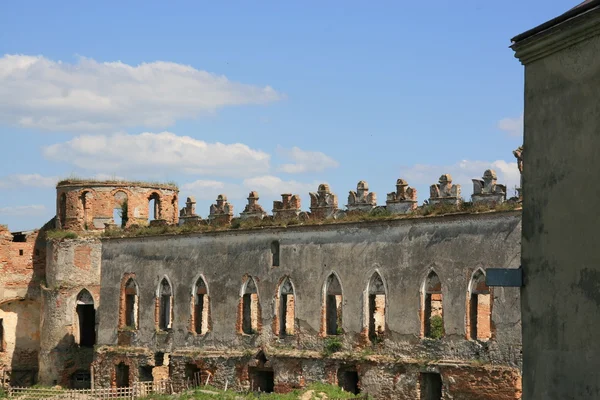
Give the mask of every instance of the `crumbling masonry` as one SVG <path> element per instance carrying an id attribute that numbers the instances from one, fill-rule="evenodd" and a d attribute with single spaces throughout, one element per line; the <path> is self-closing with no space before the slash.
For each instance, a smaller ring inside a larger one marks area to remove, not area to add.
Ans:
<path id="1" fill-rule="evenodd" d="M 416 191 L 399 178 L 394 192 L 387 195 L 386 206 L 379 206 L 363 180 L 349 196 L 347 210 L 338 209 L 337 197 L 325 183 L 311 197 L 310 213 L 301 210 L 299 195 L 283 194 L 270 217 L 258 203 L 258 193 L 252 191 L 240 219 L 296 219 L 298 223 L 258 230 L 222 229 L 210 232 L 150 237 L 102 237 L 101 232 L 147 225 L 210 224 L 226 227 L 237 219 L 225 195 L 219 195 L 206 221 L 196 214 L 194 199 L 190 197 L 180 211 L 176 186 L 125 182 L 64 181 L 57 185 L 57 217 L 38 232 L 0 232 L 0 266 L 3 291 L 0 295 L 0 366 L 6 383 L 26 385 L 37 382 L 74 387 L 98 386 L 105 387 L 125 386 L 137 381 L 171 378 L 177 387 L 196 374 L 228 388 L 284 392 L 320 380 L 380 398 L 417 399 L 455 398 L 518 399 L 520 395 L 520 318 L 518 289 L 509 288 L 493 291 L 484 284 L 487 267 L 518 268 L 520 253 L 520 211 L 428 217 L 410 216 L 417 207 Z M 382 209 L 409 217 L 337 224 L 303 224 L 303 221 L 342 218 L 348 213 L 375 213 Z M 492 172 L 486 173 L 472 200 L 499 203 L 506 199 Z M 428 202 L 460 203 L 460 189 L 444 174 Z M 46 240 L 46 230 L 57 228 L 56 233 Z"/>

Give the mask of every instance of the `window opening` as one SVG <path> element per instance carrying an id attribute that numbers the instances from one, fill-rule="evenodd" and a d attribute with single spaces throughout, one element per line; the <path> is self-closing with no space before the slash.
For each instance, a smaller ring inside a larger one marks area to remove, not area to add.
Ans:
<path id="1" fill-rule="evenodd" d="M 4 352 L 5 351 L 4 344 L 4 332 L 3 319 L 0 319 L 0 352 Z"/>
<path id="2" fill-rule="evenodd" d="M 160 218 L 160 198 L 158 194 L 157 193 L 153 193 L 149 198 L 148 220 L 148 221 L 161 219 Z"/>
<path id="3" fill-rule="evenodd" d="M 129 279 L 125 286 L 125 325 L 134 329 L 138 329 L 138 323 L 137 319 L 138 311 L 138 291 L 136 283 L 133 279 Z"/>
<path id="4" fill-rule="evenodd" d="M 385 330 L 385 320 L 386 298 L 385 290 L 382 278 L 377 272 L 372 277 L 369 284 L 368 301 L 369 330 L 368 328 L 369 339 L 374 342 L 381 340 Z"/>
<path id="5" fill-rule="evenodd" d="M 326 335 L 336 335 L 341 334 L 342 322 L 342 294 L 341 285 L 336 275 L 332 273 L 327 279 L 325 301 L 326 313 L 325 311 L 326 317 L 325 321 L 326 325 Z"/>
<path id="6" fill-rule="evenodd" d="M 194 305 L 194 329 L 197 334 L 204 334 L 208 332 L 208 308 L 209 304 L 207 291 L 207 287 L 203 279 L 199 278 L 196 284 L 195 296 Z"/>
<path id="7" fill-rule="evenodd" d="M 251 391 L 257 392 L 272 393 L 274 390 L 274 372 L 270 365 L 270 363 L 262 351 L 260 351 L 251 362 L 251 364 L 248 368 L 248 373 L 251 385 Z"/>
<path id="8" fill-rule="evenodd" d="M 123 228 L 126 226 L 128 218 L 128 198 L 126 193 L 121 191 L 115 192 L 114 198 L 113 221 L 117 226 Z"/>
<path id="9" fill-rule="evenodd" d="M 357 371 L 353 368 L 340 368 L 337 374 L 338 382 L 338 386 L 342 388 L 344 391 L 349 392 L 353 394 L 360 394 L 359 383 L 359 376 Z"/>
<path id="10" fill-rule="evenodd" d="M 62 229 L 65 229 L 66 225 L 67 204 L 66 194 L 62 193 L 60 197 L 59 206 L 59 215 L 60 225 Z"/>
<path id="11" fill-rule="evenodd" d="M 440 373 L 421 373 L 420 380 L 420 400 L 442 400 L 442 381 Z"/>
<path id="12" fill-rule="evenodd" d="M 117 388 L 123 388 L 128 387 L 130 386 L 129 381 L 129 366 L 123 363 L 119 363 L 116 367 L 116 384 Z"/>
<path id="13" fill-rule="evenodd" d="M 79 345 L 83 347 L 93 347 L 96 343 L 95 320 L 95 311 L 93 298 L 89 292 L 84 289 L 79 294 L 77 298 L 76 313 L 78 318 L 79 332 Z"/>
<path id="14" fill-rule="evenodd" d="M 172 292 L 171 287 L 169 283 L 166 278 L 163 278 L 160 285 L 159 298 L 159 328 L 162 330 L 167 330 L 171 328 L 172 310 Z"/>
<path id="15" fill-rule="evenodd" d="M 255 282 L 253 278 L 249 277 L 245 287 L 242 302 L 242 331 L 246 334 L 255 334 L 258 330 L 258 312 L 259 302 L 257 290 Z"/>
<path id="16" fill-rule="evenodd" d="M 441 282 L 437 274 L 432 270 L 426 278 L 424 289 L 424 311 L 423 315 L 424 321 L 424 336 L 435 339 L 440 339 L 444 334 L 443 310 L 442 293 L 442 289 Z"/>
<path id="17" fill-rule="evenodd" d="M 279 336 L 292 335 L 294 334 L 295 314 L 294 310 L 295 306 L 293 287 L 289 278 L 286 278 L 280 287 L 279 314 Z"/>
<path id="18" fill-rule="evenodd" d="M 491 337 L 491 296 L 490 289 L 485 282 L 485 274 L 479 269 L 473 276 L 470 287 L 469 311 L 469 337 L 473 340 L 489 340 Z"/>
<path id="19" fill-rule="evenodd" d="M 71 388 L 76 389 L 91 389 L 91 374 L 89 371 L 81 370 L 77 371 L 71 375 Z"/>
<path id="20" fill-rule="evenodd" d="M 144 365 L 139 367 L 139 381 L 142 382 L 153 382 L 153 366 L 148 365 Z"/>
<path id="21" fill-rule="evenodd" d="M 271 244 L 272 262 L 272 266 L 276 267 L 280 266 L 280 246 L 279 241 L 273 241 Z"/>

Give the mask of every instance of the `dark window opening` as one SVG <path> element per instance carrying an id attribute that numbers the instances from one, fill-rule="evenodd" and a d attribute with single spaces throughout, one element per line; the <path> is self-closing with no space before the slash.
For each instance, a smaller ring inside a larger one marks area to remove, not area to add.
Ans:
<path id="1" fill-rule="evenodd" d="M 425 337 L 436 339 L 440 339 L 444 334 L 443 309 L 441 281 L 436 273 L 432 271 L 426 279 L 425 285 L 423 315 L 424 322 L 423 331 Z"/>
<path id="2" fill-rule="evenodd" d="M 39 249 L 35 249 L 35 255 L 38 256 L 40 255 L 40 253 Z"/>
<path id="3" fill-rule="evenodd" d="M 29 387 L 34 385 L 37 381 L 37 372 L 34 370 L 17 370 L 13 369 L 13 370 L 9 372 L 10 376 L 10 385 L 16 387 Z"/>
<path id="4" fill-rule="evenodd" d="M 421 373 L 420 380 L 420 400 L 442 400 L 442 381 L 440 373 Z"/>
<path id="5" fill-rule="evenodd" d="M 280 246 L 279 241 L 273 241 L 271 244 L 272 262 L 272 266 L 276 267 L 280 266 Z"/>
<path id="6" fill-rule="evenodd" d="M 250 277 L 246 285 L 242 299 L 242 331 L 246 334 L 253 334 L 257 333 L 258 327 L 258 297 L 256 285 L 253 279 Z"/>
<path id="7" fill-rule="evenodd" d="M 342 295 L 341 286 L 335 274 L 331 274 L 327 280 L 327 285 L 325 302 L 326 314 L 326 335 L 336 335 L 341 334 L 342 322 Z"/>
<path id="8" fill-rule="evenodd" d="M 169 283 L 165 277 L 161 282 L 159 297 L 159 304 L 160 308 L 159 313 L 159 328 L 162 330 L 167 330 L 171 328 L 172 299 L 172 292 L 171 287 Z"/>
<path id="9" fill-rule="evenodd" d="M 66 224 L 67 204 L 66 194 L 62 193 L 60 197 L 59 206 L 59 216 L 60 228 L 65 229 Z"/>
<path id="10" fill-rule="evenodd" d="M 3 319 L 0 319 L 0 352 L 4 352 L 5 351 L 4 346 L 4 334 Z"/>
<path id="11" fill-rule="evenodd" d="M 163 352 L 159 352 L 155 353 L 155 366 L 162 366 L 164 365 L 164 361 L 165 355 Z"/>
<path id="12" fill-rule="evenodd" d="M 145 365 L 139 367 L 139 381 L 142 382 L 153 382 L 153 366 Z"/>
<path id="13" fill-rule="evenodd" d="M 279 315 L 279 336 L 294 335 L 295 313 L 294 294 L 293 287 L 289 278 L 286 278 L 280 288 Z"/>
<path id="14" fill-rule="evenodd" d="M 123 363 L 119 363 L 121 364 L 116 365 L 116 384 L 117 388 L 123 388 L 128 387 L 130 386 L 129 379 L 129 366 Z"/>
<path id="15" fill-rule="evenodd" d="M 82 371 L 77 371 L 71 375 L 70 384 L 71 389 L 91 389 L 91 375 L 89 371 L 80 370 Z"/>
<path id="16" fill-rule="evenodd" d="M 26 235 L 22 233 L 18 232 L 20 233 L 13 233 L 13 242 L 26 242 Z"/>
<path id="17" fill-rule="evenodd" d="M 211 375 L 209 371 L 201 369 L 197 364 L 191 363 L 187 363 L 185 366 L 185 378 L 188 384 L 194 387 L 205 385 L 210 382 Z"/>
<path id="18" fill-rule="evenodd" d="M 208 332 L 208 303 L 207 288 L 205 283 L 203 279 L 199 278 L 196 284 L 194 307 L 194 329 L 197 334 L 204 334 Z"/>
<path id="19" fill-rule="evenodd" d="M 368 314 L 369 318 L 368 333 L 369 339 L 373 342 L 381 340 L 385 331 L 385 318 L 386 298 L 384 285 L 381 276 L 376 272 L 371 279 L 369 284 L 368 307 Z"/>
<path id="20" fill-rule="evenodd" d="M 95 321 L 95 310 L 93 304 L 77 304 L 76 311 L 78 316 L 79 324 L 80 346 L 85 347 L 92 347 L 96 344 Z"/>
<path id="21" fill-rule="evenodd" d="M 274 390 L 274 373 L 272 369 L 265 369 L 261 368 L 249 367 L 248 369 L 248 373 L 251 385 L 251 389 L 253 392 L 257 392 L 272 393 Z"/>
<path id="22" fill-rule="evenodd" d="M 359 376 L 357 371 L 353 369 L 338 369 L 338 386 L 342 388 L 345 391 L 349 392 L 353 394 L 360 394 L 359 383 Z"/>
<path id="23" fill-rule="evenodd" d="M 24 254 L 24 250 L 23 249 L 19 249 L 19 256 L 23 256 Z"/>

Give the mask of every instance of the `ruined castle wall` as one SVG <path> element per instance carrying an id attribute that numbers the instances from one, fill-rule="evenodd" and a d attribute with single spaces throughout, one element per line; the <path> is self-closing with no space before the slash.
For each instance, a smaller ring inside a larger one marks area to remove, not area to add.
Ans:
<path id="1" fill-rule="evenodd" d="M 132 349 L 144 348 L 149 354 L 160 351 L 173 354 L 172 369 L 183 368 L 181 363 L 207 358 L 202 353 L 219 353 L 228 361 L 233 351 L 252 354 L 261 346 L 276 365 L 281 357 L 278 352 L 291 348 L 298 352 L 288 355 L 307 375 L 306 381 L 317 380 L 344 364 L 343 355 L 329 367 L 321 355 L 324 344 L 321 334 L 324 282 L 333 271 L 339 276 L 343 293 L 342 320 L 344 355 L 359 354 L 366 346 L 375 353 L 373 362 L 356 357 L 349 362 L 364 369 L 371 364 L 372 372 L 361 374 L 361 386 L 371 394 L 413 392 L 418 389 L 419 363 L 413 360 L 452 360 L 453 364 L 469 369 L 476 359 L 477 368 L 505 368 L 511 377 L 503 379 L 498 371 L 491 374 L 491 390 L 506 385 L 513 391 L 503 398 L 517 398 L 520 384 L 512 378 L 518 377 L 521 358 L 519 291 L 515 288 L 493 288 L 492 340 L 486 342 L 467 340 L 466 305 L 470 279 L 478 268 L 516 268 L 520 265 L 520 212 L 505 212 L 389 221 L 294 227 L 264 230 L 232 231 L 204 234 L 103 240 L 101 306 L 99 313 L 99 345 L 114 346 L 125 336 Z M 444 336 L 441 340 L 421 339 L 422 291 L 425 278 L 432 269 L 436 272 L 442 284 Z M 365 334 L 368 328 L 368 284 L 375 272 L 381 274 L 386 294 L 385 331 L 381 345 L 369 344 Z M 284 276 L 289 276 L 294 288 L 295 318 L 295 335 L 279 338 L 272 330 L 278 286 Z M 139 329 L 119 332 L 120 285 L 124 274 L 134 274 L 139 288 Z M 259 333 L 255 335 L 240 334 L 238 314 L 242 285 L 250 275 L 256 282 L 260 305 Z M 189 332 L 190 300 L 194 283 L 201 274 L 205 278 L 210 298 L 210 330 L 205 336 Z M 157 332 L 155 321 L 155 295 L 159 282 L 166 276 L 172 284 L 174 297 L 173 329 Z M 447 368 L 439 364 L 435 369 L 443 375 L 444 387 L 460 396 L 468 373 L 446 372 Z M 284 373 L 287 363 L 275 368 L 275 385 L 283 391 L 297 383 L 293 372 Z M 385 357 L 391 357 L 412 372 L 408 375 L 393 371 L 379 379 L 375 370 L 384 364 Z M 227 368 L 230 387 L 242 387 L 249 382 L 244 377 L 244 357 L 239 357 L 235 372 Z M 104 381 L 114 366 L 107 353 L 103 353 L 97 367 L 97 382 Z M 279 241 L 279 266 L 273 266 L 271 244 Z M 454 375 L 462 377 L 460 382 L 455 381 Z M 306 358 L 306 351 L 315 356 Z M 397 385 L 404 378 L 406 385 Z"/>
<path id="2" fill-rule="evenodd" d="M 43 288 L 43 310 L 41 328 L 42 332 L 40 362 L 40 382 L 44 384 L 59 384 L 65 386 L 69 385 L 69 381 L 72 374 L 77 371 L 88 371 L 93 358 L 93 348 L 87 348 L 79 345 L 79 327 L 76 309 L 79 295 L 86 289 L 91 295 L 96 310 L 99 304 L 100 286 L 100 276 L 101 242 L 96 239 L 80 239 L 54 240 L 48 241 L 47 272 L 47 286 Z"/>
<path id="3" fill-rule="evenodd" d="M 38 357 L 40 345 L 40 296 L 39 285 L 43 281 L 45 273 L 45 251 L 39 231 L 24 232 L 12 235 L 5 226 L 0 226 L 0 328 L 2 332 L 0 347 L 0 380 L 2 376 L 13 384 L 30 384 L 35 382 L 38 368 Z"/>
<path id="4" fill-rule="evenodd" d="M 122 209 L 123 203 L 127 203 L 127 218 L 126 227 L 134 224 L 145 225 L 152 219 L 163 219 L 169 224 L 177 224 L 179 216 L 177 195 L 178 191 L 176 187 L 168 185 L 137 184 L 124 182 L 104 183 L 85 182 L 79 183 L 68 183 L 60 183 L 57 187 L 57 204 L 58 228 L 80 231 L 85 230 L 105 230 L 105 224 L 115 224 L 114 213 L 115 209 Z M 158 198 L 158 215 L 155 215 L 155 210 L 150 209 L 150 198 Z"/>

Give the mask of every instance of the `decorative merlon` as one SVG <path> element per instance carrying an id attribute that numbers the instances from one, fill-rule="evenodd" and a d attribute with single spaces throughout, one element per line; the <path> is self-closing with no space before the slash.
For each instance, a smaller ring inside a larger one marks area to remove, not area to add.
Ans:
<path id="1" fill-rule="evenodd" d="M 211 223 L 220 224 L 229 224 L 233 217 L 233 205 L 228 203 L 226 195 L 220 193 L 216 200 L 216 204 L 212 204 L 210 207 L 210 212 L 209 219 Z"/>
<path id="2" fill-rule="evenodd" d="M 287 219 L 294 218 L 298 217 L 301 212 L 301 200 L 299 195 L 294 195 L 287 193 L 281 194 L 282 200 L 273 202 L 273 217 L 276 219 Z"/>
<path id="3" fill-rule="evenodd" d="M 243 220 L 251 218 L 263 219 L 267 214 L 263 208 L 258 202 L 259 198 L 257 191 L 251 191 L 247 197 L 248 203 L 244 209 L 244 211 L 240 213 L 240 218 Z"/>
<path id="4" fill-rule="evenodd" d="M 408 186 L 408 183 L 403 179 L 399 178 L 396 182 L 396 192 L 387 193 L 386 205 L 386 209 L 393 214 L 404 214 L 416 209 L 417 207 L 417 190 Z"/>
<path id="5" fill-rule="evenodd" d="M 338 200 L 336 195 L 331 192 L 328 184 L 320 184 L 316 193 L 314 192 L 309 193 L 311 200 L 310 210 L 312 218 L 323 219 L 330 217 L 334 217 L 338 209 Z"/>
<path id="6" fill-rule="evenodd" d="M 445 174 L 440 176 L 439 183 L 430 186 L 430 196 L 429 203 L 433 205 L 440 204 L 459 205 L 461 200 L 461 189 L 459 184 L 453 185 L 452 182 L 452 178 L 450 174 Z"/>
<path id="7" fill-rule="evenodd" d="M 196 214 L 196 210 L 195 209 L 196 205 L 196 201 L 194 197 L 191 196 L 186 199 L 186 206 L 180 210 L 180 215 L 179 224 L 182 225 L 188 223 L 198 222 L 202 220 L 202 218 Z"/>
<path id="8" fill-rule="evenodd" d="M 368 182 L 362 180 L 358 182 L 356 191 L 351 191 L 349 192 L 347 208 L 348 208 L 348 211 L 370 212 L 377 204 L 376 192 L 369 192 Z"/>
<path id="9" fill-rule="evenodd" d="M 475 203 L 493 203 L 498 204 L 503 203 L 506 199 L 506 189 L 505 185 L 497 184 L 497 176 L 495 170 L 487 169 L 483 175 L 482 180 L 474 179 L 472 180 L 473 184 L 473 188 L 472 201 Z"/>

